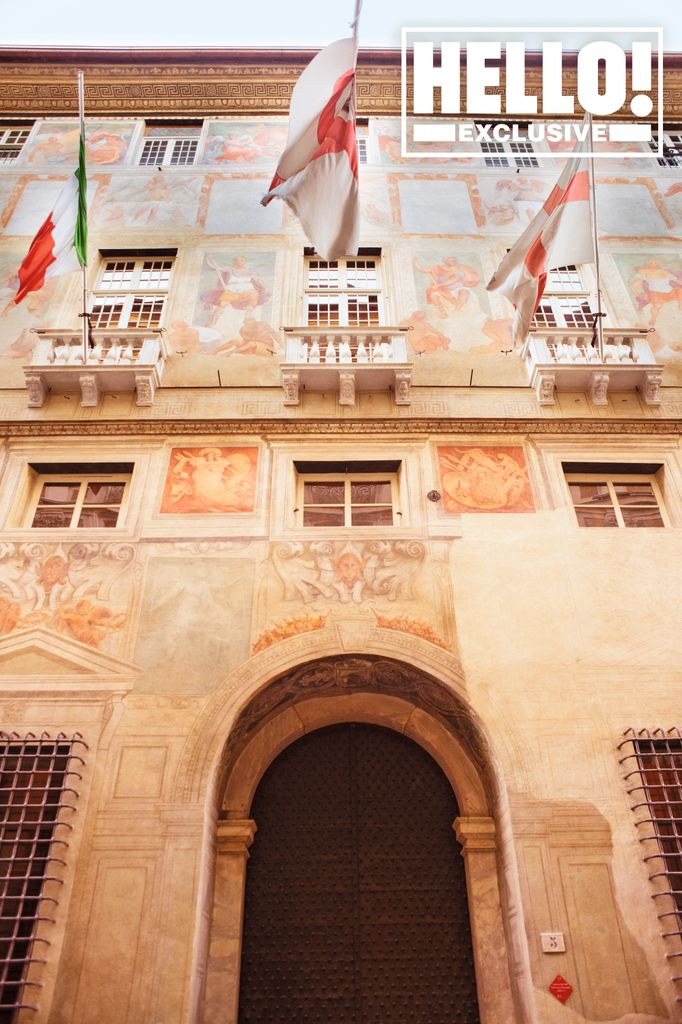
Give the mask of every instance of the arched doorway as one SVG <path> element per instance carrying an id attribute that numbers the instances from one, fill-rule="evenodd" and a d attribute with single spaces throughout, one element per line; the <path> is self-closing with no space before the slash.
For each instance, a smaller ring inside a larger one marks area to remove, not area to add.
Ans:
<path id="1" fill-rule="evenodd" d="M 368 724 L 340 724 L 314 731 L 287 747 L 269 767 L 256 790 L 251 813 L 258 827 L 247 872 L 238 1024 L 307 1024 L 475 1024 L 479 1021 L 464 866 L 451 824 L 460 813 L 451 787 L 441 769 L 419 745 L 395 731 Z"/>

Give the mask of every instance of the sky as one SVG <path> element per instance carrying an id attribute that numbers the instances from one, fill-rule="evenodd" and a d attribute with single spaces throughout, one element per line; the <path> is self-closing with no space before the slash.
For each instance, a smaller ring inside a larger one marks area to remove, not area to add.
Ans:
<path id="1" fill-rule="evenodd" d="M 353 11 L 353 0 L 192 0 L 116 0 L 113 5 L 84 0 L 0 0 L 0 45 L 137 46 L 320 46 L 347 34 Z M 484 0 L 476 19 L 471 14 L 474 5 L 453 0 L 364 0 L 360 32 L 360 46 L 400 46 L 401 26 L 433 26 L 470 27 L 482 24 L 488 26 L 562 26 L 600 27 L 609 26 L 664 27 L 664 50 L 682 52 L 682 5 L 676 0 L 571 0 L 571 4 L 549 4 L 547 0 Z M 574 48 L 579 39 L 567 36 L 566 49 Z"/>

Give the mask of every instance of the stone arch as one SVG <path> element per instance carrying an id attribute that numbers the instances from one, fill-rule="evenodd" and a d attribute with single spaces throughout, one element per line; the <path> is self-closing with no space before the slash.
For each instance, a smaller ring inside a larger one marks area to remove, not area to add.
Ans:
<path id="1" fill-rule="evenodd" d="M 203 911 L 197 946 L 198 959 L 208 966 L 208 1004 L 204 1015 L 202 991 L 195 992 L 196 1019 L 213 1022 L 210 1008 L 216 973 L 215 957 L 209 954 L 209 907 L 216 861 L 219 874 L 231 861 L 228 883 L 243 895 L 244 871 L 254 827 L 247 814 L 258 780 L 279 751 L 305 732 L 333 722 L 364 721 L 400 730 L 425 748 L 448 776 L 462 811 L 457 825 L 459 841 L 463 843 L 470 897 L 481 911 L 471 915 L 483 1022 L 505 1019 L 531 1024 L 536 1018 L 514 849 L 505 788 L 485 728 L 469 704 L 459 662 L 452 655 L 409 637 L 409 658 L 403 658 L 394 634 L 371 645 L 364 637 L 362 654 L 339 651 L 338 635 L 324 653 L 316 643 L 315 659 L 301 663 L 301 640 L 285 642 L 242 666 L 210 701 L 188 741 L 176 781 L 178 799 L 205 804 L 208 833 L 215 828 L 215 813 L 219 815 L 213 858 L 205 858 Z M 233 979 L 233 1017 L 223 1017 L 225 1024 L 235 1021 L 241 926 L 227 958 L 232 957 L 231 969 L 226 971 L 225 957 L 217 969 Z M 506 954 L 506 980 L 500 985 L 500 946 Z M 225 899 L 217 881 L 214 907 Z M 224 942 L 216 945 L 225 953 Z"/>

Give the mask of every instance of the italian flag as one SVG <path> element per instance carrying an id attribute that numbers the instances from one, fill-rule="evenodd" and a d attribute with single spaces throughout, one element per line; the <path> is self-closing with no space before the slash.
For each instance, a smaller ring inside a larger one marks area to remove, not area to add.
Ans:
<path id="1" fill-rule="evenodd" d="M 52 210 L 38 231 L 18 272 L 20 285 L 14 300 L 17 304 L 30 292 L 40 290 L 48 279 L 66 273 L 78 270 L 87 265 L 87 207 L 84 132 L 81 128 L 78 168 L 66 182 Z"/>

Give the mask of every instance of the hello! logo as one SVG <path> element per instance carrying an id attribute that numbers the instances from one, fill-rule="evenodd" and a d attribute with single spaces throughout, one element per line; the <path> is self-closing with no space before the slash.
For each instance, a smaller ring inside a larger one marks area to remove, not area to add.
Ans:
<path id="1" fill-rule="evenodd" d="M 643 158 L 642 142 L 649 153 L 663 156 L 663 45 L 661 28 L 613 28 L 606 29 L 506 28 L 403 28 L 402 33 L 402 158 L 470 158 L 475 154 L 501 152 L 509 145 L 547 143 L 533 148 L 534 159 L 552 158 L 580 142 L 590 144 L 586 156 L 623 159 Z M 568 35 L 581 41 L 570 54 L 563 43 Z"/>

